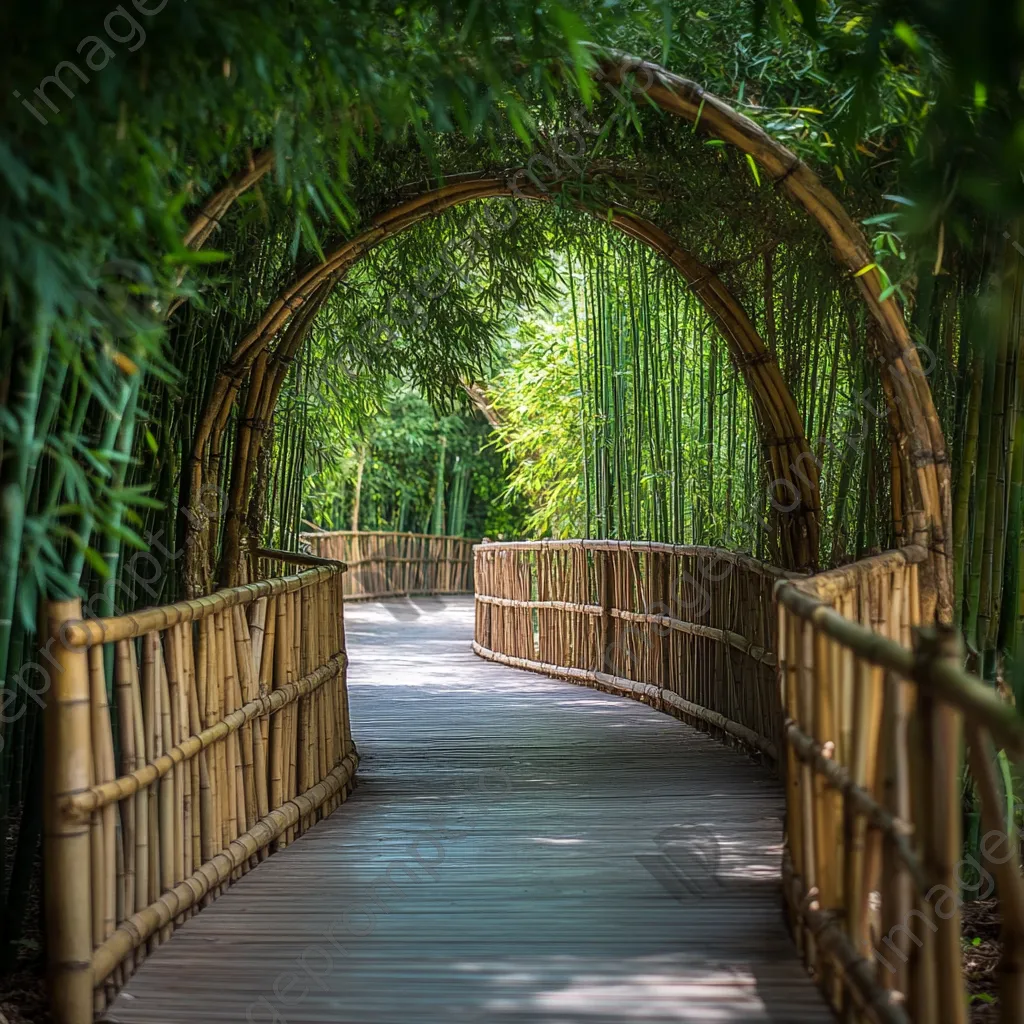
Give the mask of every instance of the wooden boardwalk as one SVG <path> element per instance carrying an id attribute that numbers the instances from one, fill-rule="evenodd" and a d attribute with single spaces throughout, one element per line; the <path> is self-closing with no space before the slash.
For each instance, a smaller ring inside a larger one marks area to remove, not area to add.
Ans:
<path id="1" fill-rule="evenodd" d="M 783 801 L 780 784 L 751 760 L 666 715 L 621 698 L 484 662 L 471 654 L 472 599 L 451 598 L 346 607 L 351 664 L 353 732 L 362 757 L 359 789 L 341 810 L 248 876 L 181 930 L 144 965 L 113 1005 L 106 1019 L 127 1024 L 304 1022 L 310 1024 L 555 1024 L 825 1022 L 833 1019 L 801 965 L 782 923 L 779 858 Z"/>

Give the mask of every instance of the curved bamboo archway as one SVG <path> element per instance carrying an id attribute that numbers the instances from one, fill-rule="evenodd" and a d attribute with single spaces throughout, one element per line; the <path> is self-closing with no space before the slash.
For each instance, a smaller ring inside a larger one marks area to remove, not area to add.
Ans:
<path id="1" fill-rule="evenodd" d="M 753 158 L 787 195 L 816 221 L 831 242 L 836 261 L 850 272 L 877 326 L 877 351 L 890 418 L 896 437 L 892 490 L 902 505 L 902 532 L 897 542 L 923 544 L 929 551 L 929 562 L 923 567 L 922 600 L 924 619 L 950 620 L 952 609 L 950 553 L 948 547 L 952 518 L 950 472 L 944 437 L 924 371 L 896 301 L 882 298 L 883 282 L 873 265 L 865 237 L 838 200 L 809 166 L 748 118 L 693 82 L 646 61 L 614 53 L 598 57 L 593 75 L 598 82 L 627 88 L 632 94 L 726 142 Z M 196 433 L 189 484 L 190 502 L 201 492 L 204 466 L 219 458 L 219 445 L 232 403 L 251 364 L 301 307 L 319 294 L 319 285 L 336 274 L 340 277 L 366 250 L 407 227 L 468 198 L 487 198 L 486 194 L 457 196 L 473 192 L 478 182 L 459 183 L 403 204 L 374 221 L 364 233 L 334 250 L 324 263 L 306 272 L 269 307 L 266 313 L 240 343 L 218 381 Z M 808 451 L 809 468 L 815 461 Z"/>
<path id="2" fill-rule="evenodd" d="M 250 384 L 234 453 L 222 558 L 222 582 L 238 583 L 234 569 L 241 564 L 241 524 L 253 468 L 252 452 L 271 415 L 287 369 L 330 290 L 358 260 L 375 246 L 423 221 L 469 201 L 512 195 L 532 201 L 550 201 L 562 192 L 561 184 L 519 185 L 520 169 L 508 177 L 461 181 L 424 192 L 379 215 L 365 232 L 333 249 L 325 262 L 302 275 L 283 291 L 235 349 L 216 382 L 197 435 L 193 456 L 193 492 L 199 494 L 205 472 L 217 473 L 221 440 L 231 407 L 248 371 Z M 783 561 L 793 568 L 813 568 L 817 563 L 820 503 L 818 465 L 810 448 L 800 414 L 777 363 L 745 311 L 718 276 L 653 223 L 621 207 L 614 207 L 601 218 L 660 253 L 682 275 L 714 320 L 750 390 L 771 483 L 770 498 L 779 517 Z M 269 346 L 283 329 L 285 334 L 272 355 Z M 190 545 L 192 551 L 209 550 L 207 545 Z M 580 208 L 593 213 L 581 202 L 575 201 Z"/>
<path id="3" fill-rule="evenodd" d="M 897 455 L 892 467 L 894 491 L 902 497 L 904 530 L 897 542 L 922 544 L 929 552 L 929 560 L 922 565 L 922 614 L 925 622 L 935 617 L 944 622 L 952 620 L 952 565 L 949 541 L 952 531 L 951 475 L 945 440 L 925 372 L 898 305 L 892 297 L 881 299 L 884 283 L 873 262 L 865 236 L 835 196 L 811 168 L 759 126 L 696 83 L 649 62 L 617 53 L 598 59 L 597 80 L 628 87 L 633 94 L 727 142 L 753 158 L 787 195 L 816 221 L 831 242 L 836 261 L 850 272 L 878 328 L 876 357 L 883 375 L 883 386 L 896 436 Z"/>

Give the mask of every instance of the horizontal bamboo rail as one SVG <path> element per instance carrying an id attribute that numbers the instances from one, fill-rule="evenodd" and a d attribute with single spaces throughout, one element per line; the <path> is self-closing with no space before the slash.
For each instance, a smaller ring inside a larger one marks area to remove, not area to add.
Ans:
<path id="1" fill-rule="evenodd" d="M 928 558 L 923 548 L 910 546 L 825 573 L 777 584 L 780 685 L 786 718 L 787 837 L 783 872 L 789 917 L 805 962 L 844 1022 L 882 1021 L 888 1024 L 965 1024 L 968 993 L 963 975 L 959 910 L 967 882 L 961 835 L 961 751 L 966 743 L 973 778 L 983 804 L 985 866 L 998 883 L 1003 923 L 1003 961 L 1000 972 L 1000 1021 L 1024 1021 L 1024 897 L 1015 829 L 1007 828 L 995 773 L 991 737 L 1012 753 L 1024 751 L 1024 720 L 989 687 L 963 670 L 959 637 L 944 628 L 921 628 L 918 565 Z"/>
<path id="2" fill-rule="evenodd" d="M 343 610 L 343 563 L 266 549 L 258 553 L 266 566 L 300 565 L 300 572 L 221 591 L 206 597 L 109 619 L 81 620 L 81 601 L 48 602 L 43 608 L 51 655 L 50 699 L 46 709 L 45 847 L 45 903 L 52 1010 L 56 1024 L 86 1024 L 105 1008 L 150 952 L 245 873 L 335 809 L 349 794 L 358 760 L 348 718 Z"/>
<path id="3" fill-rule="evenodd" d="M 315 531 L 300 534 L 300 541 L 314 555 L 345 562 L 349 568 L 344 584 L 346 600 L 377 600 L 415 595 L 473 593 L 472 547 L 477 542 L 471 538 L 411 533 L 335 531 Z"/>
<path id="4" fill-rule="evenodd" d="M 741 554 L 703 546 L 685 546 L 646 542 L 566 540 L 478 544 L 475 549 L 476 613 L 475 652 L 484 658 L 632 696 L 687 719 L 721 737 L 736 740 L 776 761 L 783 746 L 783 720 L 775 673 L 773 587 L 789 574 Z"/>

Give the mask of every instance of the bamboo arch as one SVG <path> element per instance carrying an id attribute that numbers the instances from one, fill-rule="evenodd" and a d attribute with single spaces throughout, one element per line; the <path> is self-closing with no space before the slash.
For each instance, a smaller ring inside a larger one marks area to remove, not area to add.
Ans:
<path id="1" fill-rule="evenodd" d="M 841 204 L 810 167 L 755 123 L 697 84 L 649 62 L 614 53 L 598 57 L 593 75 L 599 83 L 625 87 L 634 95 L 724 141 L 753 158 L 786 194 L 815 220 L 831 242 L 836 261 L 850 272 L 877 326 L 877 351 L 890 418 L 896 437 L 892 490 L 902 505 L 902 530 L 898 542 L 923 544 L 930 552 L 922 580 L 922 616 L 948 621 L 952 613 L 950 537 L 952 515 L 950 473 L 945 441 L 922 365 L 897 304 L 890 298 L 882 300 L 883 280 L 873 265 L 866 239 Z M 194 502 L 202 489 L 204 470 L 219 459 L 220 441 L 233 402 L 250 368 L 303 305 L 313 300 L 316 309 L 327 295 L 319 287 L 331 278 L 339 279 L 368 249 L 409 226 L 460 202 L 489 195 L 478 191 L 481 182 L 459 182 L 404 203 L 376 219 L 362 235 L 338 247 L 321 264 L 302 275 L 271 304 L 266 313 L 240 343 L 217 382 L 196 434 L 188 483 L 189 501 Z M 299 329 L 288 328 L 293 342 L 302 340 L 313 316 L 301 318 Z M 225 539 L 235 545 L 233 519 L 241 514 L 237 508 L 230 510 Z M 206 559 L 207 542 L 192 545 L 197 557 Z M 809 450 L 806 477 L 813 465 L 816 491 L 816 465 Z M 187 571 L 188 584 L 195 587 L 200 581 Z M 288 347 L 277 346 L 282 358 L 288 358 Z"/>
<path id="2" fill-rule="evenodd" d="M 878 328 L 878 359 L 891 421 L 896 431 L 897 458 L 893 462 L 893 488 L 902 498 L 904 531 L 897 542 L 922 544 L 930 553 L 922 567 L 922 615 L 925 622 L 935 617 L 944 622 L 952 620 L 952 560 L 948 545 L 952 530 L 951 476 L 945 441 L 926 375 L 895 299 L 881 297 L 884 287 L 862 231 L 812 169 L 758 125 L 697 84 L 649 62 L 617 53 L 598 59 L 597 79 L 625 87 L 658 107 L 700 127 L 752 157 L 796 203 L 817 222 L 831 242 L 836 261 L 850 272 Z M 644 75 L 644 82 L 632 81 L 637 74 Z"/>
<path id="3" fill-rule="evenodd" d="M 469 201 L 510 195 L 533 201 L 549 201 L 562 192 L 561 183 L 520 185 L 518 170 L 509 177 L 459 181 L 424 192 L 379 215 L 365 232 L 335 248 L 323 263 L 304 274 L 283 291 L 237 347 L 219 375 L 197 433 L 193 457 L 192 493 L 200 493 L 204 476 L 218 473 L 221 441 L 230 410 L 248 371 L 250 384 L 234 450 L 222 559 L 222 583 L 238 583 L 234 568 L 241 565 L 241 525 L 253 467 L 252 454 L 274 408 L 287 369 L 329 291 L 353 265 L 373 247 L 427 219 Z M 621 231 L 658 251 L 686 280 L 716 324 L 752 394 L 758 428 L 772 483 L 772 501 L 779 514 L 783 561 L 795 568 L 813 568 L 817 561 L 820 501 L 817 465 L 808 442 L 801 417 L 777 363 L 744 310 L 718 276 L 653 223 L 617 206 L 601 216 Z M 190 545 L 189 551 L 208 551 L 213 538 L 202 545 Z M 272 355 L 269 346 L 283 329 L 284 335 Z M 192 573 L 198 585 L 202 570 L 196 566 Z"/>

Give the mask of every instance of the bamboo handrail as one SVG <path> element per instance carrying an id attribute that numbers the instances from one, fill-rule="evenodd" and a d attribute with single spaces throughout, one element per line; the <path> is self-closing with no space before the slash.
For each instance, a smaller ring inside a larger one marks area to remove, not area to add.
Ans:
<path id="1" fill-rule="evenodd" d="M 590 551 L 651 553 L 702 558 L 730 564 L 775 579 L 814 579 L 805 574 L 789 571 L 758 560 L 744 553 L 707 545 L 689 545 L 661 542 L 606 539 L 549 539 L 536 541 L 484 541 L 475 544 L 474 550 L 489 551 L 529 551 L 582 549 Z"/>
<path id="2" fill-rule="evenodd" d="M 297 592 L 312 583 L 344 570 L 330 567 L 326 564 L 319 564 L 297 575 L 262 580 L 218 591 L 210 596 L 186 600 L 169 605 L 113 617 L 68 621 L 62 624 L 60 641 L 72 647 L 85 647 L 139 637 L 148 632 L 161 631 L 178 624 L 194 621 L 236 606 L 249 604 L 262 598 Z"/>
<path id="3" fill-rule="evenodd" d="M 335 559 L 323 558 L 300 552 L 293 552 L 267 548 L 259 548 L 256 553 L 258 557 L 296 565 L 309 566 L 341 567 L 341 571 L 346 571 L 350 568 L 347 563 Z"/>
<path id="4" fill-rule="evenodd" d="M 779 618 L 779 674 L 787 715 L 787 834 L 786 845 L 787 899 L 797 939 L 807 964 L 818 975 L 835 1009 L 855 1021 L 913 1021 L 917 1024 L 965 1024 L 967 997 L 962 963 L 960 922 L 961 794 L 960 755 L 965 736 L 989 835 L 1007 836 L 988 750 L 989 734 L 1011 753 L 1024 752 L 1024 720 L 987 685 L 964 670 L 958 635 L 943 627 L 922 628 L 918 568 L 929 556 L 921 546 L 909 546 L 801 580 L 780 581 L 774 586 Z M 993 860 L 1002 902 L 1004 946 L 1000 972 L 1000 1021 L 1016 1023 L 1024 1012 L 1024 897 L 1018 851 L 1011 843 L 1007 860 Z M 833 972 L 842 979 L 841 994 L 826 981 Z"/>
<path id="5" fill-rule="evenodd" d="M 596 604 L 592 605 L 552 600 L 541 601 L 516 599 L 477 594 L 474 599 L 481 604 L 490 604 L 506 608 L 535 609 L 551 609 L 565 611 L 588 616 L 599 616 L 603 613 L 601 606 Z"/>
<path id="6" fill-rule="evenodd" d="M 1024 718 L 980 680 L 955 664 L 943 661 L 922 666 L 910 649 L 841 615 L 822 601 L 806 592 L 803 583 L 789 584 L 784 582 L 777 590 L 776 595 L 779 602 L 863 660 L 896 673 L 963 711 L 993 735 L 1007 751 L 1017 756 L 1024 754 Z M 894 562 L 878 564 L 906 564 Z"/>
<path id="7" fill-rule="evenodd" d="M 841 593 L 849 591 L 861 581 L 873 578 L 879 578 L 906 566 L 923 564 L 928 558 L 928 551 L 920 545 L 908 545 L 901 548 L 866 557 L 856 562 L 792 580 L 798 589 L 822 601 L 830 601 Z"/>

